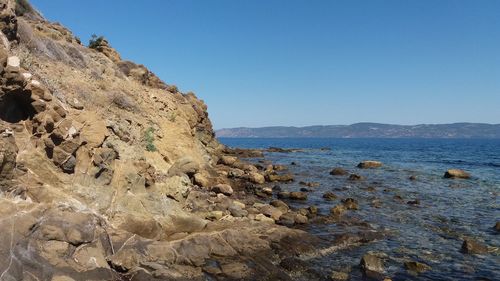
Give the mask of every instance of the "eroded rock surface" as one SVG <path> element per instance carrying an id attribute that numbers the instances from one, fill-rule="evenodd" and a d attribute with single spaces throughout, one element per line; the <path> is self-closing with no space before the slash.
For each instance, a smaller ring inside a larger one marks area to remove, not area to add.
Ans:
<path id="1" fill-rule="evenodd" d="M 261 156 L 262 152 L 232 151 L 219 144 L 215 137 L 205 104 L 192 93 L 182 93 L 174 86 L 166 84 L 144 66 L 122 60 L 118 52 L 105 39 L 93 48 L 86 48 L 70 31 L 59 24 L 49 22 L 24 1 L 0 0 L 0 237 L 0 271 L 2 280 L 163 280 L 250 279 L 257 274 L 263 279 L 288 278 L 288 273 L 278 266 L 279 260 L 293 243 L 310 245 L 314 239 L 304 232 L 274 224 L 288 209 L 284 203 L 276 207 L 265 204 L 256 208 L 236 200 L 256 193 L 256 185 L 267 181 L 292 181 L 293 175 L 277 175 L 273 169 L 270 180 L 266 173 L 238 158 L 246 155 Z M 308 219 L 304 214 L 292 213 L 294 222 L 303 223 Z"/>

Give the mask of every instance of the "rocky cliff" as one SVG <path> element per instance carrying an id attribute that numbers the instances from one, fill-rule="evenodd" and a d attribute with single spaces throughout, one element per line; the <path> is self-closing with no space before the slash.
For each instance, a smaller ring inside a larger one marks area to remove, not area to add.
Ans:
<path id="1" fill-rule="evenodd" d="M 259 213 L 248 194 L 248 183 L 264 183 L 264 177 L 256 167 L 221 154 L 227 150 L 216 141 L 207 112 L 207 106 L 192 93 L 180 93 L 175 86 L 166 84 L 144 66 L 123 60 L 104 38 L 91 48 L 86 47 L 67 29 L 60 24 L 48 22 L 25 1 L 0 0 L 0 230 L 0 280 L 191 280 L 252 278 L 257 274 L 264 279 L 287 278 L 271 261 L 270 257 L 276 258 L 281 241 L 300 240 L 304 233 L 275 225 L 272 219 Z M 247 189 L 239 188 L 243 180 Z"/>

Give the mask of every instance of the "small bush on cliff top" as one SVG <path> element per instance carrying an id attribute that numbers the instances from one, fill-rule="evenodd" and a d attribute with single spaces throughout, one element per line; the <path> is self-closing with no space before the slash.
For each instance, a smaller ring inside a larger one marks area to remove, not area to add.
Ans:
<path id="1" fill-rule="evenodd" d="M 21 16 L 27 13 L 33 12 L 34 11 L 32 6 L 31 5 L 28 0 L 16 0 L 15 14 L 18 16 Z"/>
<path id="2" fill-rule="evenodd" d="M 154 128 L 150 127 L 146 130 L 144 138 L 146 142 L 146 150 L 152 152 L 157 150 L 157 149 L 153 142 L 154 142 Z"/>
<path id="3" fill-rule="evenodd" d="M 91 39 L 89 41 L 88 47 L 94 49 L 95 49 L 100 46 L 101 46 L 103 40 L 105 40 L 106 39 L 102 36 L 98 36 L 95 34 L 94 33 L 91 37 Z"/>

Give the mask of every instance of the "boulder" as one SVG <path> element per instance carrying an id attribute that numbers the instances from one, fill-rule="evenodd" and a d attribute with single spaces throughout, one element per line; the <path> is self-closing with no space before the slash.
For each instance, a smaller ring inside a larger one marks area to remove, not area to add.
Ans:
<path id="1" fill-rule="evenodd" d="M 225 195 L 229 196 L 233 194 L 233 190 L 231 186 L 228 184 L 219 184 L 212 187 L 211 186 L 211 191 L 218 193 L 221 193 Z"/>
<path id="2" fill-rule="evenodd" d="M 194 176 L 200 168 L 200 167 L 199 163 L 195 162 L 192 158 L 188 157 L 183 157 L 177 161 L 172 165 L 168 171 L 167 175 L 171 177 L 172 176 L 179 176 L 183 174 L 185 174 L 189 176 Z"/>
<path id="3" fill-rule="evenodd" d="M 347 210 L 358 210 L 358 204 L 357 200 L 356 200 L 352 198 L 347 198 L 342 200 L 342 204 L 344 205 Z"/>
<path id="4" fill-rule="evenodd" d="M 484 254 L 488 252 L 488 247 L 483 244 L 475 240 L 468 238 L 466 239 L 465 239 L 462 245 L 461 251 L 465 254 Z"/>
<path id="5" fill-rule="evenodd" d="M 276 174 L 267 174 L 266 176 L 266 180 L 269 182 L 291 182 L 295 179 L 294 178 L 292 174 L 282 174 L 284 175 Z"/>
<path id="6" fill-rule="evenodd" d="M 279 219 L 283 213 L 280 209 L 277 208 L 270 205 L 265 205 L 259 208 L 258 208 L 261 213 L 271 218 L 276 221 L 279 220 Z"/>
<path id="7" fill-rule="evenodd" d="M 286 203 L 281 200 L 274 200 L 270 202 L 270 205 L 276 208 L 277 208 L 284 213 L 288 212 L 289 208 L 289 207 Z"/>
<path id="8" fill-rule="evenodd" d="M 332 272 L 330 276 L 330 277 L 332 281 L 345 281 L 349 280 L 349 274 L 345 272 L 333 271 Z"/>
<path id="9" fill-rule="evenodd" d="M 500 221 L 497 221 L 494 227 L 494 229 L 498 232 L 500 232 Z"/>
<path id="10" fill-rule="evenodd" d="M 222 164 L 229 166 L 233 165 L 238 159 L 237 157 L 232 156 L 228 156 L 224 155 L 219 159 L 219 163 Z"/>
<path id="11" fill-rule="evenodd" d="M 362 169 L 377 168 L 381 167 L 382 165 L 382 163 L 378 161 L 366 160 L 368 161 L 363 161 L 358 164 L 357 167 Z"/>
<path id="12" fill-rule="evenodd" d="M 352 174 L 349 176 L 349 180 L 352 181 L 359 181 L 364 179 L 364 177 L 360 175 L 356 174 Z"/>
<path id="13" fill-rule="evenodd" d="M 409 261 L 404 263 L 405 268 L 410 271 L 418 273 L 422 273 L 431 269 L 431 267 L 425 264 L 419 262 L 413 261 Z"/>
<path id="14" fill-rule="evenodd" d="M 453 178 L 468 179 L 470 178 L 470 174 L 468 172 L 458 169 L 450 169 L 446 171 L 444 175 L 444 178 Z"/>
<path id="15" fill-rule="evenodd" d="M 369 276 L 373 274 L 371 273 L 383 273 L 384 271 L 384 265 L 382 259 L 378 257 L 378 256 L 374 254 L 368 253 L 363 256 L 360 262 L 360 266 L 362 271 L 364 275 L 368 275 Z"/>
<path id="16" fill-rule="evenodd" d="M 330 209 L 330 213 L 333 215 L 338 216 L 342 215 L 346 210 L 346 207 L 342 204 L 340 204 L 335 206 Z"/>
<path id="17" fill-rule="evenodd" d="M 330 175 L 339 176 L 343 175 L 347 175 L 348 173 L 347 171 L 342 168 L 336 167 L 338 168 L 334 168 L 330 171 Z"/>
<path id="18" fill-rule="evenodd" d="M 328 201 L 332 201 L 336 199 L 338 197 L 332 192 L 327 192 L 323 194 L 323 198 Z"/>
<path id="19" fill-rule="evenodd" d="M 307 200 L 307 193 L 303 192 L 299 192 L 301 191 L 297 192 L 290 192 L 290 196 L 289 198 L 293 200 Z"/>
<path id="20" fill-rule="evenodd" d="M 257 184 L 264 184 L 265 182 L 265 177 L 259 173 L 257 172 L 249 172 L 249 180 L 254 183 Z"/>

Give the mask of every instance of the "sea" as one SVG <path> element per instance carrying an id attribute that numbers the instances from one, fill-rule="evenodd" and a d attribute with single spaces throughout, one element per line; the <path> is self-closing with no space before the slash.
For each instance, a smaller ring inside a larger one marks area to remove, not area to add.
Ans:
<path id="1" fill-rule="evenodd" d="M 484 139 L 337 139 L 315 138 L 219 138 L 220 142 L 230 147 L 262 149 L 273 147 L 300 149 L 289 153 L 266 152 L 263 159 L 288 166 L 288 172 L 295 174 L 295 181 L 287 184 L 280 183 L 281 190 L 297 191 L 305 187 L 298 182 L 317 182 L 320 186 L 309 188 L 307 202 L 286 202 L 297 208 L 313 205 L 318 206 L 320 214 L 328 215 L 331 207 L 339 203 L 342 198 L 356 198 L 360 210 L 350 211 L 345 215 L 350 219 L 359 223 L 339 223 L 309 224 L 303 228 L 326 241 L 337 241 L 343 235 L 367 229 L 384 234 L 370 242 L 346 247 L 333 247 L 307 258 L 319 270 L 348 272 L 351 280 L 360 280 L 362 276 L 358 266 L 361 258 L 365 253 L 372 252 L 383 257 L 386 274 L 394 280 L 500 280 L 500 233 L 493 228 L 500 218 L 500 140 Z M 471 238 L 489 247 L 489 253 L 477 255 L 465 254 L 460 251 L 464 238 Z M 346 176 L 333 176 L 328 173 L 337 166 L 366 178 L 362 181 L 349 181 Z M 447 179 L 443 177 L 445 171 L 452 168 L 465 170 L 473 176 L 469 179 Z M 417 274 L 406 270 L 403 264 L 408 261 L 417 261 L 429 266 L 430 270 Z M 377 169 L 360 169 L 355 166 L 362 160 L 374 160 L 382 162 L 383 166 Z M 332 192 L 339 197 L 336 201 L 327 201 L 322 197 L 325 192 Z M 417 199 L 418 204 L 407 204 Z M 260 159 L 248 159 L 257 163 Z M 417 180 L 409 180 L 412 175 Z"/>

